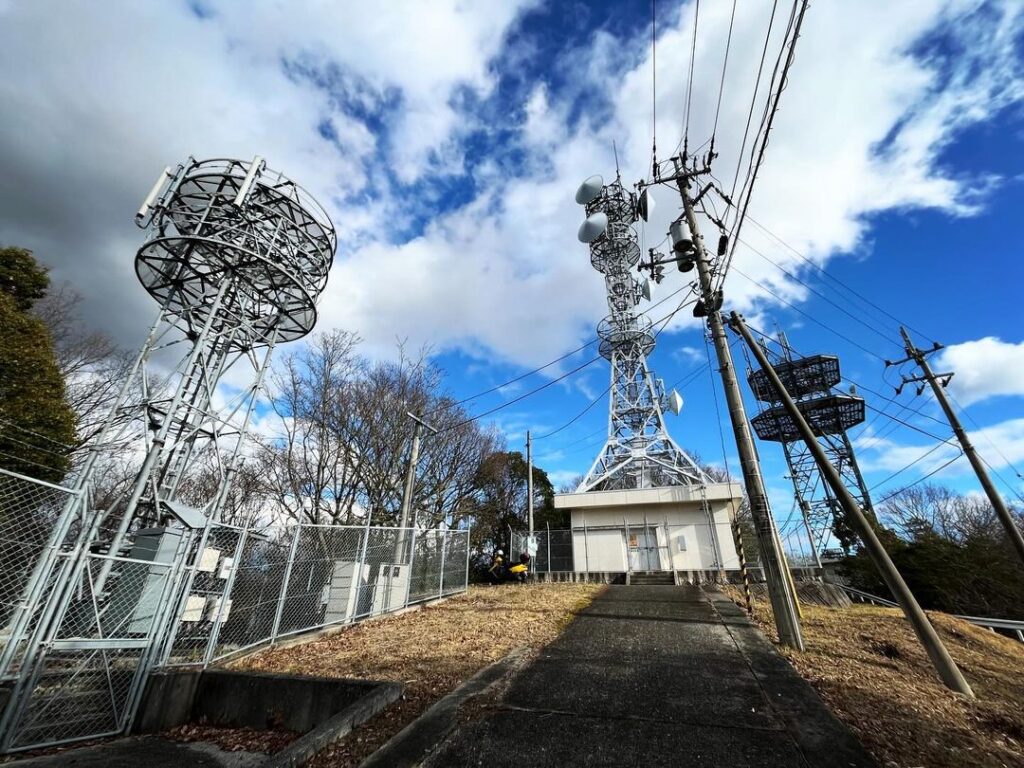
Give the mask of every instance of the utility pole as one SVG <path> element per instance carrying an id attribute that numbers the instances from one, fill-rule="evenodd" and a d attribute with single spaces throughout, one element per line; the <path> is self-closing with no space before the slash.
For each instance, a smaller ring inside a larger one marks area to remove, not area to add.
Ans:
<path id="1" fill-rule="evenodd" d="M 776 391 L 788 415 L 794 423 L 818 465 L 822 477 L 828 482 L 844 510 L 848 521 L 852 523 L 865 547 L 889 589 L 896 599 L 932 661 L 943 682 L 951 689 L 972 698 L 974 694 L 969 685 L 877 537 L 863 510 L 843 482 L 837 470 L 828 460 L 813 431 L 762 350 L 755 341 L 740 315 L 733 311 L 730 316 L 730 326 L 747 344 Z"/>
<path id="2" fill-rule="evenodd" d="M 901 392 L 904 386 L 911 383 L 926 382 L 930 385 L 962 448 L 977 476 L 989 500 L 1001 521 L 1013 546 L 1021 560 L 1024 564 L 1024 538 L 1012 517 L 1002 497 L 996 488 L 954 410 L 946 393 L 945 388 L 954 374 L 952 372 L 935 374 L 927 361 L 928 356 L 944 347 L 936 342 L 932 349 L 924 350 L 916 348 L 905 328 L 901 326 L 900 331 L 905 344 L 908 357 L 903 360 L 894 362 L 886 361 L 886 367 L 913 360 L 920 368 L 923 375 L 912 377 L 904 377 L 903 382 L 897 389 L 897 395 Z"/>
<path id="3" fill-rule="evenodd" d="M 409 463 L 407 469 L 402 500 L 399 528 L 407 528 L 410 521 L 410 513 L 414 491 L 415 475 L 418 462 L 422 430 L 425 428 L 435 435 L 438 430 L 427 423 L 411 412 L 407 412 L 407 416 L 415 423 Z M 415 526 L 415 517 L 412 522 Z"/>
<path id="4" fill-rule="evenodd" d="M 529 535 L 528 544 L 533 541 L 534 531 L 534 504 L 533 481 L 532 444 L 531 433 L 528 429 L 526 436 L 526 441 L 528 472 L 527 477 L 528 503 L 528 527 Z"/>
<path id="5" fill-rule="evenodd" d="M 750 506 L 762 553 L 763 566 L 779 638 L 783 644 L 802 651 L 804 647 L 795 592 L 789 578 L 780 540 L 772 515 L 733 362 L 720 310 L 721 298 L 713 288 L 711 268 L 700 233 L 688 184 L 699 172 L 686 170 L 682 157 L 673 160 L 675 167 L 675 179 L 683 204 L 685 220 L 691 233 L 695 264 L 699 280 L 700 300 L 703 304 L 716 353 Z"/>

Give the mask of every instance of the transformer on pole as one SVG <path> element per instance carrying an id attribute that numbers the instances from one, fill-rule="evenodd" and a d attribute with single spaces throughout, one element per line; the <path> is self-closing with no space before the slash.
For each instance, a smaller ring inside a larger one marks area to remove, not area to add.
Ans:
<path id="1" fill-rule="evenodd" d="M 171 521 L 192 529 L 217 519 L 242 456 L 242 445 L 272 352 L 278 343 L 299 339 L 311 331 L 317 318 L 316 300 L 325 287 L 337 243 L 334 227 L 324 209 L 303 189 L 256 157 L 250 162 L 230 159 L 191 160 L 173 170 L 165 169 L 136 216 L 136 223 L 152 232 L 135 257 L 135 270 L 142 285 L 160 305 L 158 316 L 78 481 L 85 486 L 105 445 L 135 443 L 144 459 L 128 495 L 107 512 L 105 524 L 111 553 L 117 553 L 131 527 Z M 196 508 L 177 501 L 183 482 L 200 463 L 216 473 L 217 483 Z M 127 397 L 134 388 L 141 393 L 137 400 Z"/>
<path id="2" fill-rule="evenodd" d="M 654 377 L 647 364 L 647 358 L 655 347 L 655 336 L 652 321 L 636 308 L 642 300 L 650 298 L 649 283 L 633 273 L 641 254 L 634 225 L 638 217 L 638 199 L 624 189 L 619 178 L 606 186 L 598 175 L 584 182 L 576 193 L 576 201 L 585 206 L 587 217 L 579 231 L 579 240 L 589 244 L 592 267 L 604 275 L 610 314 L 598 324 L 599 353 L 611 363 L 608 439 L 577 491 L 702 485 L 708 481 L 703 471 L 670 437 L 664 424 L 664 411 L 670 409 L 678 413 L 682 400 L 676 392 L 666 393 L 663 381 Z"/>
<path id="3" fill-rule="evenodd" d="M 870 496 L 857 462 L 847 431 L 865 420 L 865 402 L 860 396 L 835 391 L 841 380 L 839 358 L 833 355 L 817 355 L 795 359 L 785 337 L 781 336 L 782 354 L 771 356 L 773 368 L 813 429 L 818 443 L 852 495 L 870 519 L 874 519 Z M 831 488 L 821 475 L 810 449 L 801 438 L 796 426 L 787 414 L 764 369 L 748 371 L 748 382 L 756 398 L 769 405 L 750 421 L 760 440 L 778 442 L 782 445 L 798 504 L 803 517 L 815 563 L 820 566 L 820 558 L 833 534 L 845 552 L 855 543 L 856 536 Z"/>

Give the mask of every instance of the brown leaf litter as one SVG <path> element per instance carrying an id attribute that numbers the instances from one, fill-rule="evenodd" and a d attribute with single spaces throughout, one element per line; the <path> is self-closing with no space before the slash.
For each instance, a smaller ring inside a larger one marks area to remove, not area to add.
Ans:
<path id="1" fill-rule="evenodd" d="M 304 644 L 264 651 L 233 663 L 232 668 L 281 673 L 306 674 L 399 682 L 406 686 L 402 698 L 317 756 L 311 766 L 355 766 L 434 703 L 484 667 L 500 659 L 517 647 L 540 648 L 554 639 L 603 587 L 584 584 L 532 584 L 528 585 L 472 586 L 467 593 L 413 612 L 368 621 Z"/>
<path id="2" fill-rule="evenodd" d="M 940 681 L 912 629 L 898 609 L 861 605 L 840 609 L 803 605 L 804 653 L 778 648 L 814 687 L 839 718 L 849 725 L 884 768 L 1024 767 L 1024 644 L 942 613 L 929 612 L 929 617 L 977 696 L 972 700 L 948 690 Z M 772 641 L 777 642 L 770 605 L 762 599 L 754 603 L 754 619 Z M 742 592 L 733 586 L 724 589 L 737 604 L 742 605 Z"/>

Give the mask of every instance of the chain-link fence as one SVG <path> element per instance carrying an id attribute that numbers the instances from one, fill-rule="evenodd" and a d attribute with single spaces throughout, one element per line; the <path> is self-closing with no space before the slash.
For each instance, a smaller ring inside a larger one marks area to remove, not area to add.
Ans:
<path id="1" fill-rule="evenodd" d="M 468 530 L 426 530 L 357 526 L 298 525 L 274 536 L 213 524 L 202 544 L 192 555 L 178 607 L 174 633 L 164 652 L 164 665 L 206 664 L 306 631 L 343 624 L 399 610 L 413 604 L 464 591 L 467 585 Z"/>
<path id="2" fill-rule="evenodd" d="M 74 546 L 81 528 L 81 493 L 0 469 L 0 681 L 16 674 L 23 658 L 25 641 L 35 626 L 46 597 L 53 588 L 57 573 L 57 554 Z"/>
<path id="3" fill-rule="evenodd" d="M 63 587 L 66 597 L 58 615 L 35 650 L 31 671 L 25 678 L 11 708 L 6 714 L 3 748 L 13 750 L 44 744 L 52 745 L 119 733 L 128 726 L 137 696 L 145 677 L 145 658 L 149 654 L 165 613 L 174 569 L 172 564 L 125 557 L 115 557 L 90 553 L 79 559 L 65 552 L 58 556 L 73 566 L 73 572 Z"/>

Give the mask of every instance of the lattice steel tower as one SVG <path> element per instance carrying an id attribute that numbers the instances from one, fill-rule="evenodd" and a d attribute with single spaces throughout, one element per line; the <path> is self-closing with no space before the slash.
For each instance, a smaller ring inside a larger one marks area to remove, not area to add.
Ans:
<path id="1" fill-rule="evenodd" d="M 592 266 L 604 275 L 610 314 L 598 324 L 599 353 L 610 362 L 611 375 L 608 439 L 577 491 L 657 487 L 677 485 L 703 485 L 708 479 L 692 459 L 673 441 L 666 430 L 663 413 L 667 409 L 678 411 L 681 401 L 677 393 L 666 393 L 663 381 L 652 376 L 646 360 L 656 345 L 652 321 L 637 308 L 641 300 L 650 297 L 646 281 L 638 280 L 633 271 L 641 255 L 634 224 L 637 220 L 637 198 L 624 189 L 619 179 L 605 186 L 601 177 L 595 176 L 584 182 L 577 192 L 576 201 L 585 206 L 587 217 L 579 231 L 579 241 L 589 243 Z"/>
<path id="2" fill-rule="evenodd" d="M 841 381 L 839 358 L 833 355 L 818 355 L 795 359 L 785 337 L 780 333 L 782 354 L 772 355 L 773 367 L 813 430 L 831 463 L 838 471 L 844 483 L 869 517 L 873 517 L 870 497 L 847 433 L 850 428 L 865 421 L 865 404 L 863 398 L 834 390 Z M 770 405 L 750 421 L 761 440 L 781 442 L 815 562 L 820 566 L 820 558 L 833 534 L 845 551 L 855 543 L 855 534 L 846 522 L 842 509 L 827 483 L 821 476 L 816 463 L 762 370 L 748 372 L 748 382 L 757 399 Z"/>
<path id="3" fill-rule="evenodd" d="M 153 231 L 136 255 L 135 268 L 141 284 L 160 305 L 159 313 L 92 455 L 87 459 L 78 484 L 85 486 L 105 445 L 135 441 L 144 460 L 129 493 L 106 514 L 110 551 L 117 551 L 131 526 L 174 519 L 192 529 L 219 515 L 242 454 L 242 445 L 274 345 L 304 336 L 315 326 L 317 297 L 324 290 L 336 247 L 336 233 L 327 213 L 307 192 L 281 174 L 267 169 L 259 156 L 250 162 L 228 159 L 194 161 L 163 172 L 136 216 L 136 223 Z M 197 506 L 188 507 L 177 500 L 183 483 L 200 464 L 217 479 Z"/>

